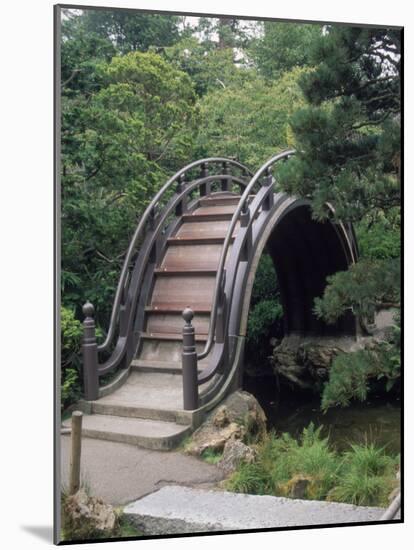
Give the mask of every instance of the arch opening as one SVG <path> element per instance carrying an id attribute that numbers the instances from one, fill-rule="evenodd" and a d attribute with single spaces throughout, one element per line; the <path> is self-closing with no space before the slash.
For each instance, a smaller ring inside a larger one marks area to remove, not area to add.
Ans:
<path id="1" fill-rule="evenodd" d="M 266 244 L 266 250 L 272 259 L 277 276 L 284 316 L 283 331 L 285 336 L 293 334 L 301 336 L 324 336 L 355 335 L 355 319 L 352 313 L 345 314 L 334 324 L 328 324 L 317 317 L 313 311 L 315 298 L 323 295 L 328 275 L 348 269 L 348 261 L 345 249 L 346 244 L 341 240 L 337 229 L 331 221 L 319 222 L 311 218 L 311 209 L 307 204 L 290 210 L 275 226 Z"/>
<path id="2" fill-rule="evenodd" d="M 278 404 L 283 392 L 291 401 L 294 394 L 300 399 L 313 399 L 312 394 L 320 388 L 328 373 L 303 363 L 294 364 L 296 359 L 295 354 L 301 345 L 308 345 L 315 342 L 319 345 L 330 345 L 339 338 L 356 338 L 356 320 L 351 312 L 344 315 L 334 324 L 329 324 L 318 318 L 314 312 L 314 299 L 323 295 L 329 275 L 348 269 L 350 263 L 349 244 L 341 229 L 330 221 L 320 222 L 312 219 L 310 204 L 298 200 L 285 210 L 281 215 L 274 218 L 274 224 L 260 239 L 262 246 L 258 247 L 261 257 L 268 255 L 274 268 L 274 281 L 278 288 L 278 299 L 282 305 L 283 315 L 275 334 L 265 336 L 266 340 L 261 343 L 266 349 L 266 354 L 255 353 L 254 346 L 249 345 L 249 322 L 247 322 L 246 345 L 246 353 L 242 378 L 242 387 L 256 396 L 268 416 L 272 417 L 278 408 Z M 286 358 L 287 368 L 278 369 L 269 359 L 276 347 L 282 343 L 280 356 Z M 260 286 L 259 278 L 261 272 L 258 266 L 262 260 L 256 260 L 252 266 L 254 281 Z M 252 295 L 246 296 L 244 300 L 251 302 L 255 292 L 256 285 L 253 281 L 250 286 L 252 290 Z M 299 378 L 297 383 L 293 383 L 286 374 Z M 281 385 L 286 389 L 281 392 Z M 298 356 L 304 354 L 302 349 Z M 262 360 L 265 354 L 267 360 Z"/>

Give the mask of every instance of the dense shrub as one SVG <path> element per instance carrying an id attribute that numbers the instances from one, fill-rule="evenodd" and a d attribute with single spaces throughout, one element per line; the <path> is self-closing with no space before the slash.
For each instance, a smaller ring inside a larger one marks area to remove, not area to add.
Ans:
<path id="1" fill-rule="evenodd" d="M 75 317 L 73 311 L 63 306 L 61 309 L 61 404 L 63 409 L 72 403 L 79 399 L 81 393 L 80 370 L 80 352 L 82 336 L 82 324 Z"/>
<path id="2" fill-rule="evenodd" d="M 371 505 L 386 506 L 388 496 L 396 484 L 395 474 L 399 463 L 399 456 L 387 456 L 384 448 L 377 448 L 373 444 L 353 445 L 344 454 L 340 454 L 330 447 L 328 438 L 321 437 L 322 426 L 316 429 L 312 423 L 303 432 L 298 441 L 286 432 L 279 437 L 271 433 L 264 442 L 258 446 L 258 460 L 251 464 L 243 463 L 226 483 L 228 489 L 237 492 L 255 494 L 264 494 L 289 497 L 295 496 L 293 491 L 299 482 L 303 484 L 303 493 L 300 498 L 346 502 L 358 505 Z"/>
<path id="3" fill-rule="evenodd" d="M 271 257 L 265 253 L 261 258 L 258 267 L 252 292 L 250 308 L 248 320 L 246 344 L 246 357 L 255 357 L 255 363 L 265 362 L 271 353 L 270 340 L 272 336 L 281 336 L 281 323 L 283 316 L 283 310 L 281 305 L 276 274 Z"/>
<path id="4" fill-rule="evenodd" d="M 325 385 L 322 394 L 321 408 L 325 411 L 331 406 L 347 406 L 353 398 L 365 402 L 371 386 L 374 381 L 384 382 L 385 390 L 390 391 L 401 376 L 400 337 L 399 317 L 397 316 L 393 332 L 389 340 L 379 343 L 370 349 L 364 349 L 348 354 L 338 355 L 334 360 L 330 369 L 329 380 Z"/>

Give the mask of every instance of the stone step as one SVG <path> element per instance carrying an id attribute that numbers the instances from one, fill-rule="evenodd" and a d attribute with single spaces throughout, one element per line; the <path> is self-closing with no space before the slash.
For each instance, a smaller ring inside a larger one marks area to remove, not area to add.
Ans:
<path id="1" fill-rule="evenodd" d="M 125 418 L 132 418 L 144 420 L 149 420 L 176 423 L 182 425 L 191 425 L 192 419 L 192 413 L 188 411 L 180 410 L 152 408 L 148 407 L 140 407 L 124 405 L 121 403 L 107 404 L 97 400 L 91 404 L 91 413 L 99 415 L 114 416 Z"/>
<path id="2" fill-rule="evenodd" d="M 91 403 L 91 412 L 103 415 L 112 415 L 122 417 L 148 419 L 159 421 L 175 422 L 182 425 L 191 425 L 194 417 L 192 412 L 183 410 L 183 383 L 181 374 L 162 372 L 149 372 L 133 369 L 124 384 L 115 391 Z"/>
<path id="3" fill-rule="evenodd" d="M 86 437 L 130 444 L 135 445 L 149 449 L 160 450 L 168 450 L 178 445 L 191 431 L 191 427 L 170 422 L 135 418 L 129 418 L 111 415 L 91 414 L 93 415 L 84 415 L 82 425 L 82 435 Z M 70 427 L 70 419 L 63 423 L 63 427 Z"/>
<path id="4" fill-rule="evenodd" d="M 99 399 L 99 403 L 111 405 L 120 405 L 139 408 L 174 410 L 182 410 L 183 386 L 182 378 L 181 374 L 140 372 L 132 371 L 123 385 L 114 392 Z"/>
<path id="5" fill-rule="evenodd" d="M 146 360 L 134 359 L 131 363 L 131 370 L 139 372 L 145 372 L 175 374 L 182 374 L 182 366 L 181 362 L 154 361 Z M 208 364 L 200 361 L 198 371 L 201 373 L 203 369 Z"/>
<path id="6" fill-rule="evenodd" d="M 384 512 L 382 508 L 357 506 L 333 502 L 289 499 L 280 497 L 240 494 L 227 492 L 195 489 L 179 486 L 167 486 L 130 504 L 124 508 L 124 514 L 145 535 L 163 535 L 170 534 L 255 529 L 334 524 L 338 523 L 343 524 L 379 521 Z"/>

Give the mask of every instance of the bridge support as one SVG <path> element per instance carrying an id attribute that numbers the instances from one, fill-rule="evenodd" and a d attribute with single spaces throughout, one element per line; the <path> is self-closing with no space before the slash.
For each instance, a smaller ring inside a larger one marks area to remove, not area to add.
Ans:
<path id="1" fill-rule="evenodd" d="M 98 359 L 95 322 L 93 318 L 94 308 L 92 304 L 88 302 L 84 304 L 82 309 L 85 316 L 83 324 L 83 341 L 82 345 L 83 363 L 84 391 L 85 399 L 89 401 L 98 399 L 99 393 Z"/>
<path id="2" fill-rule="evenodd" d="M 183 328 L 182 372 L 183 384 L 184 410 L 194 410 L 198 408 L 198 383 L 197 360 L 197 353 L 195 343 L 195 331 L 191 322 L 194 316 L 193 311 L 187 307 L 182 314 L 185 324 Z"/>

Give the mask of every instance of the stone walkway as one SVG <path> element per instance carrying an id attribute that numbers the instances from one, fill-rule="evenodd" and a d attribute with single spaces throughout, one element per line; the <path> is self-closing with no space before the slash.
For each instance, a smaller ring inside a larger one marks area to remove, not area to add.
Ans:
<path id="1" fill-rule="evenodd" d="M 147 450 L 133 445 L 83 438 L 82 443 L 81 469 L 83 482 L 90 488 L 92 494 L 113 505 L 122 505 L 142 497 L 166 485 L 183 485 L 210 488 L 223 478 L 223 473 L 216 467 L 194 457 L 175 451 L 166 452 Z M 61 437 L 62 461 L 62 480 L 64 484 L 68 485 L 68 476 L 70 456 L 70 436 L 65 435 Z"/>

